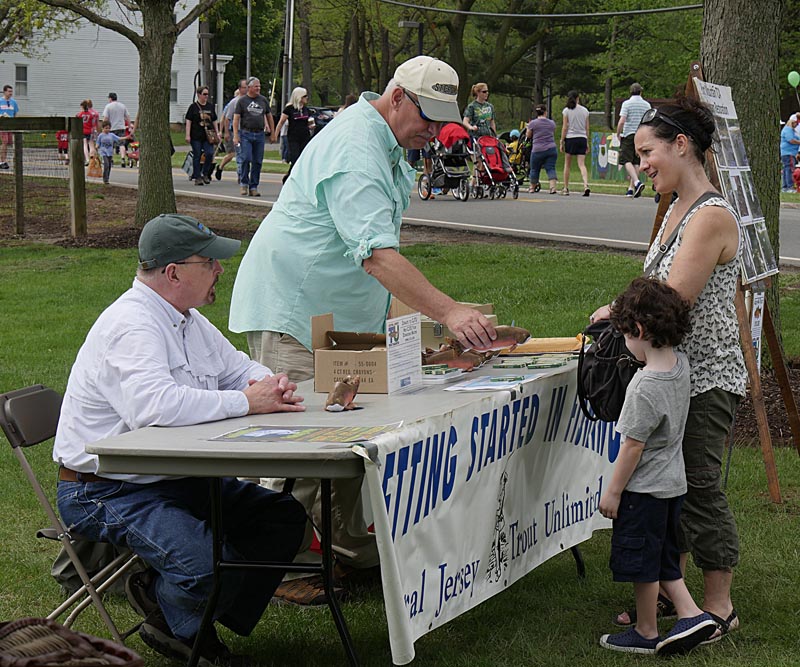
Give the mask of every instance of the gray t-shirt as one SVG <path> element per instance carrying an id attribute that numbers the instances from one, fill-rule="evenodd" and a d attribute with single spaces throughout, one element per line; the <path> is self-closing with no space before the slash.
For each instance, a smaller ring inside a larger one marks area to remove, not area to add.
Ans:
<path id="1" fill-rule="evenodd" d="M 689 367 L 687 357 L 682 353 L 676 351 L 677 363 L 670 371 L 656 372 L 643 369 L 636 373 L 627 388 L 624 405 L 616 429 L 623 437 L 629 437 L 645 443 L 641 458 L 626 487 L 628 491 L 649 494 L 658 498 L 671 498 L 685 494 L 687 489 L 682 444 L 690 396 Z"/>
<path id="2" fill-rule="evenodd" d="M 125 105 L 118 101 L 112 101 L 107 104 L 103 111 L 102 118 L 110 122 L 112 131 L 117 130 L 124 130 L 126 125 L 126 120 L 129 120 L 129 114 Z"/>

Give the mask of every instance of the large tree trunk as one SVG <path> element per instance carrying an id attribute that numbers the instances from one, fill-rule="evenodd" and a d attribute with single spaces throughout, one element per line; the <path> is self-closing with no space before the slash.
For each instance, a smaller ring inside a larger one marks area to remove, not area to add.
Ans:
<path id="1" fill-rule="evenodd" d="M 786 0 L 772 0 L 768 8 L 762 3 L 755 3 L 750 0 L 706 0 L 703 21 L 703 32 L 701 44 L 701 60 L 706 80 L 731 87 L 746 147 L 756 189 L 765 217 L 775 256 L 779 257 L 779 215 L 780 203 L 778 169 L 779 160 L 777 134 L 779 110 L 778 59 L 781 21 L 786 7 Z M 767 294 L 768 302 L 777 331 L 780 331 L 779 296 L 776 279 Z"/>
<path id="2" fill-rule="evenodd" d="M 140 2 L 144 30 L 139 51 L 140 66 L 139 91 L 139 124 L 142 133 L 141 156 L 142 167 L 139 171 L 139 194 L 135 216 L 136 225 L 141 225 L 157 215 L 176 212 L 176 204 L 172 181 L 169 127 L 169 86 L 172 57 L 177 39 L 177 31 L 169 2 Z"/>

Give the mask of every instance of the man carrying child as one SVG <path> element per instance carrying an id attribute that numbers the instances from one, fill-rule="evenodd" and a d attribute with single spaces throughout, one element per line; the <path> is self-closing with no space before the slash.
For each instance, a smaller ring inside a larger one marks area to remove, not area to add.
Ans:
<path id="1" fill-rule="evenodd" d="M 600 500 L 600 513 L 614 520 L 610 564 L 614 581 L 633 582 L 636 601 L 636 624 L 626 631 L 600 637 L 601 646 L 611 650 L 644 654 L 671 654 L 686 653 L 710 638 L 717 628 L 714 619 L 697 606 L 686 587 L 680 567 L 678 536 L 681 506 L 687 490 L 682 443 L 690 396 L 689 364 L 684 354 L 675 350 L 690 329 L 689 305 L 672 287 L 653 279 L 637 277 L 612 305 L 610 319 L 615 328 L 623 334 L 629 351 L 645 365 L 634 377 L 628 386 L 617 429 L 623 438 L 610 483 Z M 662 639 L 657 628 L 657 607 L 660 585 L 675 607 L 679 620 Z"/>

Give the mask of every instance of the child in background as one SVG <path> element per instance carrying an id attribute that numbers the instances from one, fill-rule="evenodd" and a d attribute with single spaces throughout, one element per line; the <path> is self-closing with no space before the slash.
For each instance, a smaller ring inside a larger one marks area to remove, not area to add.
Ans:
<path id="1" fill-rule="evenodd" d="M 687 489 L 682 443 L 690 396 L 689 367 L 687 357 L 674 349 L 690 330 L 689 304 L 671 287 L 654 279 L 636 278 L 612 305 L 610 321 L 624 335 L 629 351 L 646 365 L 634 376 L 627 388 L 624 405 L 616 429 L 623 439 L 610 482 L 601 499 L 599 509 L 603 516 L 614 519 L 610 563 L 614 581 L 633 582 L 636 601 L 636 624 L 627 631 L 600 637 L 601 646 L 611 650 L 644 654 L 671 654 L 686 653 L 711 637 L 717 627 L 712 617 L 697 606 L 686 587 L 680 567 L 678 536 L 681 506 Z M 663 639 L 658 635 L 657 618 L 659 585 L 675 606 L 679 619 Z"/>
<path id="2" fill-rule="evenodd" d="M 66 130 L 60 130 L 55 133 L 57 143 L 58 157 L 59 161 L 66 165 L 69 165 L 69 132 Z"/>
<path id="3" fill-rule="evenodd" d="M 103 162 L 103 182 L 107 185 L 109 182 L 110 174 L 113 163 L 113 158 L 115 146 L 121 141 L 120 137 L 111 133 L 111 123 L 105 120 L 102 125 L 102 131 L 98 136 L 96 141 L 98 150 Z"/>
<path id="4" fill-rule="evenodd" d="M 793 172 L 793 180 L 796 192 L 800 192 L 800 157 L 795 162 L 795 168 Z"/>

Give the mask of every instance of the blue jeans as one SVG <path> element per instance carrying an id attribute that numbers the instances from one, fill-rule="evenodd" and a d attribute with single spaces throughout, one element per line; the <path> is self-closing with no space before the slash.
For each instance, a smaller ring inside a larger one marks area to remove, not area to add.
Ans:
<path id="1" fill-rule="evenodd" d="M 242 157 L 241 144 L 235 146 L 235 158 L 237 169 L 237 182 L 240 186 L 242 183 Z"/>
<path id="2" fill-rule="evenodd" d="M 213 168 L 213 159 L 215 150 L 215 146 L 205 140 L 201 141 L 192 139 L 190 142 L 193 154 L 193 169 L 191 179 L 195 180 L 204 176 L 210 176 Z M 205 153 L 205 161 L 201 168 L 200 160 L 203 153 Z"/>
<path id="3" fill-rule="evenodd" d="M 95 482 L 59 482 L 57 491 L 58 509 L 65 524 L 88 539 L 130 548 L 158 572 L 156 592 L 159 604 L 174 635 L 182 639 L 190 639 L 197 633 L 212 586 L 213 571 L 210 517 L 210 480 L 203 478 L 184 478 L 147 484 L 137 484 L 119 481 Z M 291 561 L 296 553 L 304 533 L 306 517 L 303 507 L 291 496 L 270 491 L 252 483 L 223 477 L 221 499 L 224 532 L 223 557 L 230 560 Z M 253 630 L 283 576 L 283 571 L 223 570 L 220 596 L 214 618 L 238 634 L 247 635 Z"/>
<path id="4" fill-rule="evenodd" d="M 240 132 L 240 145 L 242 157 L 242 162 L 241 185 L 247 187 L 251 190 L 257 189 L 260 181 L 260 175 L 262 166 L 265 143 L 265 136 L 263 131 L 254 132 L 244 130 Z"/>
<path id="5" fill-rule="evenodd" d="M 782 169 L 782 189 L 794 189 L 792 176 L 793 166 L 793 155 L 781 155 Z"/>
<path id="6" fill-rule="evenodd" d="M 542 152 L 531 152 L 530 165 L 530 170 L 529 174 L 531 183 L 539 183 L 540 169 L 544 168 L 549 179 L 557 179 L 556 170 L 557 150 L 555 146 Z"/>

